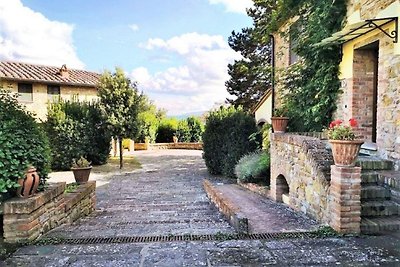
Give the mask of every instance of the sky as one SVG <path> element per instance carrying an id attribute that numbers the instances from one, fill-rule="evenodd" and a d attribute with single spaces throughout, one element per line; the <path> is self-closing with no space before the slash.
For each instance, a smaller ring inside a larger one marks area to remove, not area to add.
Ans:
<path id="1" fill-rule="evenodd" d="M 228 80 L 227 65 L 241 57 L 229 47 L 227 40 L 233 30 L 238 31 L 252 24 L 251 20 L 246 14 L 246 8 L 252 7 L 252 0 L 72 0 L 65 1 L 43 0 L 0 0 L 0 60 L 4 60 L 58 66 L 65 64 L 70 68 L 84 69 L 101 73 L 105 70 L 114 71 L 116 66 L 122 68 L 131 79 L 138 82 L 138 88 L 151 98 L 159 108 L 167 109 L 168 115 L 178 115 L 193 112 L 206 111 L 229 97 L 224 84 Z"/>

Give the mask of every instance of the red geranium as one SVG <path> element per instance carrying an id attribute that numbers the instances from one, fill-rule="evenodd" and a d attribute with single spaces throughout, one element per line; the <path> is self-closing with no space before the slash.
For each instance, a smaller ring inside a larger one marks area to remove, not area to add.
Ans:
<path id="1" fill-rule="evenodd" d="M 349 118 L 349 123 L 351 127 L 357 127 L 358 125 L 358 123 L 356 119 L 352 118 L 350 120 Z"/>
<path id="2" fill-rule="evenodd" d="M 342 120 L 338 120 L 340 119 L 333 121 L 332 121 L 329 126 L 330 128 L 334 128 L 334 127 L 342 124 Z"/>

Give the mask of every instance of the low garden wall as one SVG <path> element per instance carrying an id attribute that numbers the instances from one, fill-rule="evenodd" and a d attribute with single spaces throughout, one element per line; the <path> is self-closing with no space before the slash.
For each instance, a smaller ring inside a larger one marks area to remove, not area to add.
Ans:
<path id="1" fill-rule="evenodd" d="M 330 223 L 330 209 L 329 207 L 331 199 L 330 194 L 330 167 L 333 163 L 333 159 L 331 153 L 327 150 L 324 142 L 317 138 L 313 137 L 291 134 L 277 134 L 271 134 L 271 197 L 275 200 L 284 202 L 294 209 L 302 212 L 324 223 Z"/>
<path id="2" fill-rule="evenodd" d="M 46 190 L 38 193 L 29 198 L 13 198 L 8 200 L 3 203 L 3 233 L 4 241 L 8 243 L 22 243 L 32 241 L 36 239 L 43 234 L 54 228 L 66 223 L 71 223 L 81 217 L 88 215 L 95 210 L 96 199 L 95 195 L 96 181 L 92 181 L 80 185 L 70 193 L 64 193 L 66 184 L 60 183 L 50 184 Z"/>
<path id="3" fill-rule="evenodd" d="M 150 150 L 169 149 L 179 149 L 198 150 L 202 150 L 203 146 L 203 143 L 185 143 L 179 142 L 177 143 L 152 143 L 148 144 L 144 143 L 135 143 L 134 146 L 134 150 Z"/>
<path id="4" fill-rule="evenodd" d="M 304 136 L 293 134 L 271 134 L 271 196 L 274 200 L 284 202 L 294 209 L 300 211 L 314 218 L 322 223 L 328 224 L 334 229 L 340 233 L 360 233 L 361 211 L 361 168 L 354 166 L 341 166 L 333 165 L 333 158 L 330 150 L 326 149 L 326 143 L 317 138 L 308 136 Z"/>

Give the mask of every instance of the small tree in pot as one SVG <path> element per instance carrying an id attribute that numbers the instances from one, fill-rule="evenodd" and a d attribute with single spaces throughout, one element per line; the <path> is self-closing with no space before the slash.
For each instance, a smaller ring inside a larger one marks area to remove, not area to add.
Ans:
<path id="1" fill-rule="evenodd" d="M 85 183 L 88 181 L 92 167 L 90 162 L 85 158 L 82 155 L 78 160 L 74 159 L 72 165 L 71 169 L 74 175 L 76 183 L 80 184 Z"/>

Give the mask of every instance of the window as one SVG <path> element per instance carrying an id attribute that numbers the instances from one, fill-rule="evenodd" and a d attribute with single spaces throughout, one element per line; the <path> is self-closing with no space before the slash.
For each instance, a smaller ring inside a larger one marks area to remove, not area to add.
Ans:
<path id="1" fill-rule="evenodd" d="M 24 102 L 32 102 L 33 100 L 33 93 L 32 84 L 22 83 L 18 83 L 18 90 L 19 96 L 18 100 Z"/>
<path id="2" fill-rule="evenodd" d="M 289 33 L 289 65 L 291 65 L 295 63 L 299 60 L 299 57 L 295 51 L 294 51 L 297 45 L 298 45 L 298 41 L 300 33 L 300 30 L 299 23 L 296 22 L 291 25 Z"/>
<path id="3" fill-rule="evenodd" d="M 49 100 L 52 101 L 57 100 L 59 98 L 60 94 L 60 86 L 52 85 L 48 85 L 47 88 L 47 95 Z"/>

